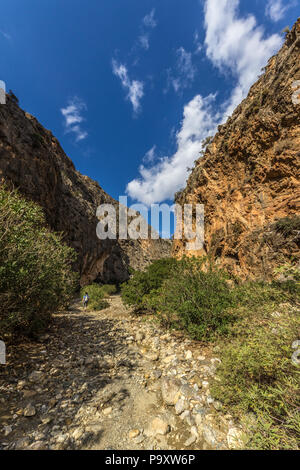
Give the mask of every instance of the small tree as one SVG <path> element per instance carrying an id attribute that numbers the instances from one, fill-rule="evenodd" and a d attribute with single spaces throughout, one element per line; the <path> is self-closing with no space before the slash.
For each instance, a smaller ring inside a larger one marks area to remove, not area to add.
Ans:
<path id="1" fill-rule="evenodd" d="M 161 287 L 152 300 L 152 304 L 156 306 L 156 309 L 162 322 L 167 326 L 172 326 L 177 328 L 186 330 L 194 339 L 205 340 L 212 338 L 216 334 L 222 334 L 226 332 L 228 324 L 233 320 L 232 316 L 228 314 L 228 308 L 234 304 L 233 294 L 226 281 L 227 277 L 224 273 L 209 263 L 205 257 L 201 258 L 190 258 L 184 257 L 177 262 L 172 271 L 172 276 L 165 280 Z"/>

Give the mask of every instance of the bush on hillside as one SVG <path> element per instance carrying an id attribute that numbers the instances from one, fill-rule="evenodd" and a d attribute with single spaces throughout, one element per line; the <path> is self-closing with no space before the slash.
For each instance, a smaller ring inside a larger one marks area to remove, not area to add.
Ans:
<path id="1" fill-rule="evenodd" d="M 250 282 L 237 288 L 238 305 L 236 312 L 238 320 L 232 325 L 229 337 L 221 346 L 222 352 L 222 362 L 218 368 L 216 378 L 211 387 L 211 392 L 214 397 L 223 402 L 230 412 L 241 418 L 250 413 L 248 425 L 249 429 L 249 437 L 248 448 L 255 449 L 275 450 L 280 449 L 297 449 L 299 445 L 300 429 L 300 398 L 299 394 L 300 370 L 291 360 L 293 352 L 292 343 L 300 338 L 300 321 L 299 314 L 294 306 L 294 296 L 277 284 L 265 284 L 261 282 Z M 290 298 L 292 304 L 287 304 Z"/>
<path id="2" fill-rule="evenodd" d="M 106 296 L 108 297 L 117 293 L 117 289 L 116 285 L 111 284 L 101 285 L 101 289 L 104 294 L 104 296 Z"/>
<path id="3" fill-rule="evenodd" d="M 149 305 L 147 301 L 150 294 L 158 290 L 161 286 L 164 280 L 173 274 L 173 270 L 176 264 L 176 260 L 171 258 L 167 258 L 163 259 L 157 260 L 148 266 L 144 272 L 135 271 L 128 282 L 123 284 L 121 290 L 122 299 L 125 304 L 133 307 L 136 313 L 141 313 L 147 311 Z"/>
<path id="4" fill-rule="evenodd" d="M 50 319 L 51 313 L 62 307 L 66 306 L 73 296 L 77 281 L 77 277 L 72 270 L 72 265 L 75 259 L 75 252 L 63 243 L 61 235 L 51 232 L 45 225 L 45 220 L 42 209 L 35 203 L 27 201 L 15 191 L 8 191 L 3 185 L 0 189 L 0 327 L 1 333 L 9 333 L 20 332 L 26 334 L 34 334 L 45 328 Z"/>
<path id="5" fill-rule="evenodd" d="M 185 257 L 175 263 L 172 272 L 172 276 L 165 280 L 162 286 L 158 291 L 150 300 L 153 308 L 155 307 L 161 320 L 165 325 L 186 330 L 193 339 L 206 340 L 213 338 L 216 334 L 223 334 L 227 331 L 228 325 L 233 319 L 228 310 L 233 305 L 234 297 L 232 292 L 227 283 L 227 276 L 208 262 L 206 258 L 189 258 Z"/>

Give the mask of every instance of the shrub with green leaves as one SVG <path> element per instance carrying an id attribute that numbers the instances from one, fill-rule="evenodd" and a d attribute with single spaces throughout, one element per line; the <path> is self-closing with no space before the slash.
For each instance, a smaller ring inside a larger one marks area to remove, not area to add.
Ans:
<path id="1" fill-rule="evenodd" d="M 138 271 L 134 272 L 132 276 L 128 282 L 123 284 L 121 290 L 122 299 L 125 304 L 129 306 L 133 306 L 136 313 L 141 313 L 149 310 L 150 306 L 148 300 L 150 295 L 159 289 L 164 281 L 166 279 L 173 274 L 173 270 L 177 262 L 174 258 L 166 258 L 164 259 L 156 260 L 142 272 Z"/>
<path id="2" fill-rule="evenodd" d="M 101 310 L 106 308 L 110 305 L 109 304 L 105 299 L 107 296 L 103 290 L 102 286 L 96 283 L 93 283 L 93 284 L 86 286 L 81 289 L 81 295 L 82 299 L 86 292 L 87 293 L 88 293 L 89 298 L 88 309 L 93 310 Z"/>
<path id="3" fill-rule="evenodd" d="M 229 308 L 233 305 L 234 297 L 230 288 L 227 283 L 227 275 L 223 272 L 210 264 L 206 258 L 190 258 L 184 257 L 175 264 L 172 271 L 172 276 L 167 279 L 158 291 L 156 295 L 153 295 L 150 301 L 153 307 L 155 306 L 161 320 L 165 325 L 186 330 L 192 338 L 203 340 L 211 339 L 219 334 L 224 334 L 228 328 L 228 324 L 234 319 L 229 312 Z"/>
<path id="4" fill-rule="evenodd" d="M 292 343 L 300 338 L 300 322 L 299 311 L 295 306 L 294 297 L 290 297 L 293 303 L 288 303 L 290 293 L 277 284 L 265 284 L 261 282 L 251 282 L 238 287 L 236 293 L 239 300 L 236 309 L 237 320 L 231 328 L 229 338 L 221 344 L 222 354 L 222 362 L 218 368 L 216 378 L 211 387 L 211 394 L 223 403 L 228 410 L 239 418 L 243 418 L 250 413 L 250 418 L 248 423 L 249 437 L 248 447 L 252 449 L 297 449 L 300 444 L 300 397 L 299 393 L 300 369 L 291 360 L 293 352 Z"/>
<path id="5" fill-rule="evenodd" d="M 117 293 L 117 289 L 116 285 L 110 284 L 106 284 L 101 286 L 101 289 L 104 294 L 104 296 L 106 296 L 108 297 Z"/>
<path id="6" fill-rule="evenodd" d="M 62 242 L 62 236 L 51 231 L 45 226 L 45 218 L 42 210 L 37 204 L 27 201 L 15 191 L 9 191 L 2 185 L 0 191 L 0 328 L 1 334 L 19 332 L 26 334 L 34 334 L 46 327 L 50 319 L 51 313 L 62 307 L 65 307 L 72 298 L 77 284 L 77 277 L 71 268 L 75 258 L 75 251 Z"/>

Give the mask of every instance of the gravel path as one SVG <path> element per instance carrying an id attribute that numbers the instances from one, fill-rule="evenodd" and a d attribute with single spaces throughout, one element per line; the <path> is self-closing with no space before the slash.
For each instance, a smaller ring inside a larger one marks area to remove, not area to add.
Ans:
<path id="1" fill-rule="evenodd" d="M 124 307 L 119 296 L 113 296 L 110 300 L 110 308 L 97 312 L 84 311 L 79 303 L 75 303 L 68 312 L 56 314 L 48 332 L 36 342 L 22 343 L 7 349 L 7 364 L 0 369 L 0 449 L 151 449 L 224 449 L 228 447 L 228 432 L 239 438 L 239 429 L 235 427 L 231 417 L 220 412 L 220 405 L 210 397 L 208 380 L 213 374 L 219 359 L 211 357 L 211 351 L 204 350 L 199 343 L 193 342 L 179 335 L 170 334 L 148 319 L 132 316 Z"/>

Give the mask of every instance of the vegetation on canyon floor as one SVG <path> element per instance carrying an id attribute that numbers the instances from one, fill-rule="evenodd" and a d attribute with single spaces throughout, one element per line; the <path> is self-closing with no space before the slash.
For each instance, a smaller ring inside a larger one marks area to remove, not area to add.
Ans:
<path id="1" fill-rule="evenodd" d="M 75 251 L 63 243 L 62 236 L 49 230 L 46 226 L 43 211 L 38 205 L 21 197 L 17 191 L 8 191 L 3 185 L 0 189 L 0 301 L 1 305 L 0 320 L 0 328 L 2 335 L 15 333 L 33 335 L 45 328 L 50 321 L 51 313 L 63 307 L 67 306 L 73 297 L 78 280 L 78 276 L 72 271 L 72 265 L 75 259 Z"/>
<path id="2" fill-rule="evenodd" d="M 293 342 L 300 338 L 299 298 L 299 271 L 291 265 L 281 267 L 276 271 L 283 276 L 283 280 L 268 283 L 260 281 L 242 282 L 237 279 L 230 280 L 226 274 L 203 258 L 184 258 L 177 261 L 172 260 L 171 270 L 162 271 L 158 268 L 162 265 L 167 266 L 170 261 L 166 260 L 154 263 L 143 273 L 134 273 L 132 277 L 122 288 L 123 301 L 132 306 L 136 313 L 146 312 L 154 314 L 164 326 L 184 330 L 193 338 L 202 341 L 212 341 L 222 350 L 222 362 L 217 370 L 217 374 L 211 385 L 214 398 L 218 399 L 229 412 L 244 422 L 249 431 L 247 447 L 253 449 L 298 449 L 300 437 L 300 407 L 299 394 L 300 372 L 299 367 L 292 362 Z M 288 220 L 282 229 L 291 224 Z M 155 272 L 155 284 L 152 278 Z M 202 270 L 204 263 L 207 269 Z"/>

